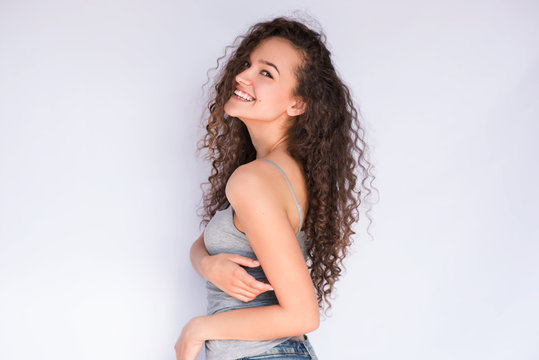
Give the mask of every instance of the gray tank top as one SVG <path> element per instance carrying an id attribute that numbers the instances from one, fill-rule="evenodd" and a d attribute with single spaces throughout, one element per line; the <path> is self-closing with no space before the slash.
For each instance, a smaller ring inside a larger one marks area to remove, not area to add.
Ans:
<path id="1" fill-rule="evenodd" d="M 237 229 L 233 221 L 232 207 L 228 201 L 223 207 L 217 211 L 205 228 L 204 241 L 207 250 L 210 255 L 221 253 L 232 253 L 253 259 L 257 258 L 245 234 Z M 206 340 L 205 347 L 207 360 L 231 360 L 260 354 L 285 341 L 291 337 L 285 337 L 270 340 L 258 341 L 230 340 Z M 207 314 L 209 315 L 229 310 L 278 304 L 274 291 L 263 292 L 250 302 L 243 302 L 230 296 L 208 281 L 206 285 L 207 293 Z M 300 228 L 296 234 L 303 255 L 306 260 L 307 256 L 304 240 L 305 233 L 301 230 L 302 218 L 301 208 L 288 178 L 282 169 L 273 161 L 262 158 L 258 160 L 264 160 L 274 165 L 282 174 L 287 182 L 299 212 Z M 267 283 L 268 281 L 261 267 L 254 268 L 244 267 L 247 272 L 258 280 Z"/>

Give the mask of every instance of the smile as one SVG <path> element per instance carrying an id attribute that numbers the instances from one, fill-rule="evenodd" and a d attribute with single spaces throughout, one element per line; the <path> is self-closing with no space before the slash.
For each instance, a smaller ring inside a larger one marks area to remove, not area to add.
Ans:
<path id="1" fill-rule="evenodd" d="M 234 92 L 235 97 L 242 101 L 249 102 L 251 102 L 255 100 L 255 98 L 244 92 L 240 90 L 236 89 Z"/>

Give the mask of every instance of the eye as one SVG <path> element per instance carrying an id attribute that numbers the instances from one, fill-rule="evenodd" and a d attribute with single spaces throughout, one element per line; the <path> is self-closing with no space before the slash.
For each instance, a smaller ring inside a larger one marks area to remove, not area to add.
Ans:
<path id="1" fill-rule="evenodd" d="M 262 70 L 261 73 L 261 74 L 265 76 L 273 79 L 272 75 L 267 71 L 266 70 Z"/>

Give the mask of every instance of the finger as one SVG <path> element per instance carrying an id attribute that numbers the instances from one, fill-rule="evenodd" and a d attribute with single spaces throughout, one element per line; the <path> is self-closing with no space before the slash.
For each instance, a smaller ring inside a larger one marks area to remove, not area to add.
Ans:
<path id="1" fill-rule="evenodd" d="M 231 288 L 231 292 L 236 294 L 244 296 L 250 299 L 254 299 L 255 297 L 259 295 L 260 292 L 255 292 L 244 288 L 238 287 L 236 287 L 232 289 Z"/>
<path id="2" fill-rule="evenodd" d="M 232 292 L 230 295 L 239 300 L 243 302 L 248 302 L 253 300 L 255 298 L 251 296 L 247 296 L 237 292 Z"/>
<path id="3" fill-rule="evenodd" d="M 256 296 L 257 295 L 262 292 L 273 290 L 272 285 L 257 280 L 251 275 L 242 267 L 238 267 L 234 269 L 233 275 L 236 279 L 232 285 L 239 287 L 252 292 L 256 292 Z"/>
<path id="4" fill-rule="evenodd" d="M 240 284 L 236 283 L 231 291 L 240 291 L 245 295 L 252 296 L 256 297 L 262 293 L 267 291 L 274 290 L 267 284 L 261 283 L 264 287 L 263 289 L 255 288 L 248 285 L 244 283 Z"/>
<path id="5" fill-rule="evenodd" d="M 255 290 L 258 292 L 263 292 L 273 290 L 272 286 L 271 285 L 257 280 L 251 275 L 246 272 L 245 273 L 241 279 L 243 283 L 247 288 L 248 289 Z"/>
<path id="6" fill-rule="evenodd" d="M 230 260 L 240 265 L 246 266 L 249 267 L 256 267 L 260 266 L 260 263 L 256 260 L 246 257 L 244 257 L 240 255 L 235 255 L 231 257 Z"/>
<path id="7" fill-rule="evenodd" d="M 241 293 L 242 295 L 255 297 L 259 295 L 261 291 L 251 289 L 244 284 L 238 281 L 238 282 L 233 283 L 232 287 L 229 291 L 234 292 Z"/>

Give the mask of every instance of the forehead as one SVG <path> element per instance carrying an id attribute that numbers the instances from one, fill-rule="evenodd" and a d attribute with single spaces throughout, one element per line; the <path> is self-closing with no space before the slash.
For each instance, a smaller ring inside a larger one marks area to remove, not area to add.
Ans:
<path id="1" fill-rule="evenodd" d="M 278 67 L 281 74 L 285 71 L 292 72 L 299 64 L 301 60 L 300 54 L 287 39 L 279 37 L 271 37 L 263 40 L 253 51 L 251 55 L 253 61 L 262 60 L 268 61 L 274 64 Z"/>

